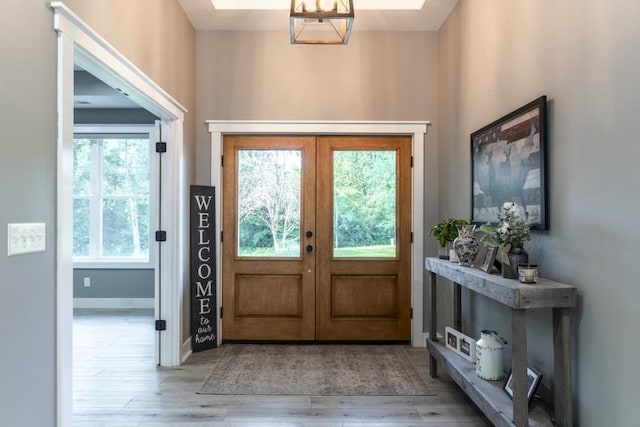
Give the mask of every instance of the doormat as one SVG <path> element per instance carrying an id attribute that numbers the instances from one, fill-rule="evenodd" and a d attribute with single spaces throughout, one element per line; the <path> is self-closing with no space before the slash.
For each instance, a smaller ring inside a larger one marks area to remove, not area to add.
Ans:
<path id="1" fill-rule="evenodd" d="M 277 345 L 231 344 L 218 349 L 224 352 L 201 387 L 199 394 L 248 395 L 301 395 L 390 396 L 414 396 L 433 395 L 409 358 L 403 346 L 389 345 Z"/>

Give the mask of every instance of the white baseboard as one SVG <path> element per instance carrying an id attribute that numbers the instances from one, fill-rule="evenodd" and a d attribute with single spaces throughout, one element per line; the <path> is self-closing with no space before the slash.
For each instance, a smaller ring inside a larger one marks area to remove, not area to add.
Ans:
<path id="1" fill-rule="evenodd" d="M 425 340 L 424 339 L 425 346 L 426 348 L 426 339 L 429 338 L 430 334 L 431 333 L 427 332 L 423 334 L 425 335 L 424 336 Z M 436 336 L 438 340 L 442 340 L 444 338 L 442 334 L 438 333 L 436 333 Z"/>
<path id="2" fill-rule="evenodd" d="M 419 335 L 421 337 L 420 338 L 417 342 L 413 343 L 413 347 L 422 348 L 426 348 L 426 339 L 428 338 L 429 334 L 428 332 L 424 332 Z"/>
<path id="3" fill-rule="evenodd" d="M 154 309 L 155 298 L 74 298 L 74 308 L 85 309 Z"/>

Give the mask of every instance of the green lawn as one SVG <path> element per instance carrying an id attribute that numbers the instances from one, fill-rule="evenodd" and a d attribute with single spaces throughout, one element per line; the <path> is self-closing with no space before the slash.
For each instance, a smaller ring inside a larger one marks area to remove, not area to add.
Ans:
<path id="1" fill-rule="evenodd" d="M 334 249 L 334 257 L 339 258 L 343 257 L 356 258 L 392 258 L 396 257 L 396 247 L 391 245 L 381 245 L 377 246 L 360 247 L 340 248 Z"/>
<path id="2" fill-rule="evenodd" d="M 334 257 L 339 258 L 392 258 L 396 257 L 396 247 L 391 245 L 381 245 L 377 246 L 360 247 L 338 248 L 334 249 Z M 240 256 L 247 257 L 254 257 L 267 258 L 272 257 L 276 258 L 291 257 L 296 258 L 300 256 L 299 251 L 288 251 L 276 252 L 271 248 L 255 248 L 252 250 L 248 250 L 240 252 Z"/>
<path id="3" fill-rule="evenodd" d="M 296 250 L 286 250 L 277 252 L 272 248 L 247 248 L 242 250 L 241 250 L 239 255 L 242 257 L 252 257 L 267 258 L 271 257 L 278 258 L 296 258 L 300 256 L 300 251 L 298 247 Z"/>

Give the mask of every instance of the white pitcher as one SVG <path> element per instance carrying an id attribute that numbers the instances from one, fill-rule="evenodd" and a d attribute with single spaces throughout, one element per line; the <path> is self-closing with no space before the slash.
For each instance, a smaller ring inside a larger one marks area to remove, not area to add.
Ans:
<path id="1" fill-rule="evenodd" d="M 497 332 L 492 330 L 481 330 L 481 337 L 476 343 L 476 374 L 481 378 L 487 380 L 500 380 L 504 378 L 503 365 L 503 346 L 507 341 L 498 336 Z"/>

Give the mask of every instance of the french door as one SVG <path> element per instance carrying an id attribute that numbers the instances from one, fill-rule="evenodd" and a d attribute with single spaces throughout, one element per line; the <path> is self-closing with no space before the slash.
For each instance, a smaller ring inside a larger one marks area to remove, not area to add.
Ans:
<path id="1" fill-rule="evenodd" d="M 411 138 L 404 136 L 264 136 L 229 135 L 224 137 L 222 278 L 223 324 L 222 335 L 224 340 L 410 340 L 411 180 Z"/>

